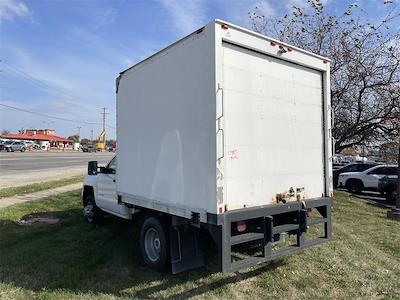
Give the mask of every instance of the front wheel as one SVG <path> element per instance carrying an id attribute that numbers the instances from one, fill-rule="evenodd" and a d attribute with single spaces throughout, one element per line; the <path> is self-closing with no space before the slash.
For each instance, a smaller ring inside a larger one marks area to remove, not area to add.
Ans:
<path id="1" fill-rule="evenodd" d="M 363 183 L 357 180 L 351 180 L 351 181 L 346 184 L 346 185 L 348 192 L 352 193 L 356 193 L 357 194 L 361 193 L 363 189 Z"/>
<path id="2" fill-rule="evenodd" d="M 88 223 L 95 224 L 97 224 L 101 222 L 103 218 L 103 214 L 101 210 L 97 207 L 93 194 L 90 194 L 85 197 L 84 202 L 83 214 Z"/>
<path id="3" fill-rule="evenodd" d="M 141 252 L 143 259 L 148 266 L 153 269 L 161 271 L 165 269 L 167 265 L 169 255 L 167 239 L 166 234 L 162 225 L 160 221 L 156 218 L 150 216 L 144 223 L 141 230 L 140 239 L 140 246 Z"/>
<path id="4" fill-rule="evenodd" d="M 397 191 L 395 190 L 391 190 L 393 191 L 388 191 L 386 194 L 386 201 L 391 204 L 395 204 L 396 202 L 397 195 Z"/>

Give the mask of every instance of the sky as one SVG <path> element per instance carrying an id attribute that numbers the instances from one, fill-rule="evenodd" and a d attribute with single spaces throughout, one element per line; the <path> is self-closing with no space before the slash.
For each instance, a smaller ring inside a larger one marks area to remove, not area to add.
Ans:
<path id="1" fill-rule="evenodd" d="M 115 112 L 115 80 L 120 72 L 197 29 L 212 20 L 218 18 L 244 27 L 251 28 L 247 15 L 256 5 L 266 16 L 279 17 L 288 12 L 293 5 L 306 6 L 307 0 L 134 0 L 0 0 L 0 105 L 0 131 L 5 129 L 16 132 L 22 128 L 54 128 L 57 135 L 69 136 L 80 132 L 81 137 L 90 137 L 92 129 L 95 137 L 100 133 L 102 117 L 101 112 L 103 107 L 107 108 L 106 120 L 108 137 L 115 138 L 116 117 Z M 384 13 L 383 2 L 391 0 L 360 0 L 356 1 L 334 0 L 323 0 L 332 12 L 341 10 L 347 3 L 359 2 L 370 14 L 370 18 L 378 20 Z M 400 0 L 392 0 L 396 6 Z M 18 111 L 8 106 L 24 110 Z"/>

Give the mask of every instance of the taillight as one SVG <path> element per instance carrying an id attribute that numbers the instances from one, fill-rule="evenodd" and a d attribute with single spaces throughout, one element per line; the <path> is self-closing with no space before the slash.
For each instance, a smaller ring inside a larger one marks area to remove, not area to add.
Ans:
<path id="1" fill-rule="evenodd" d="M 237 222 L 237 231 L 240 232 L 244 232 L 246 229 L 246 225 L 245 221 L 241 221 Z"/>

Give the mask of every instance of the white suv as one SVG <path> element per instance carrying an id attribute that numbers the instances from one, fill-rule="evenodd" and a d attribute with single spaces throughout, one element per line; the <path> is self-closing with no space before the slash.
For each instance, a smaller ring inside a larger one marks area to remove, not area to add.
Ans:
<path id="1" fill-rule="evenodd" d="M 359 193 L 364 190 L 377 190 L 378 186 L 378 180 L 387 175 L 396 175 L 398 166 L 392 165 L 379 165 L 368 169 L 362 172 L 352 172 L 340 173 L 338 181 L 338 186 L 346 188 L 350 192 Z"/>

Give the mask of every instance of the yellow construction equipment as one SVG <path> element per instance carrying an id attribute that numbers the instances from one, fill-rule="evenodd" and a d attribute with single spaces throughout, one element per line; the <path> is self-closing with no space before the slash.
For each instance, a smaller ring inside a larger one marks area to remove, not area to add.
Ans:
<path id="1" fill-rule="evenodd" d="M 106 140 L 106 132 L 104 129 L 100 134 L 98 138 L 98 142 L 96 144 L 96 149 L 99 151 L 103 151 L 105 150 Z"/>

